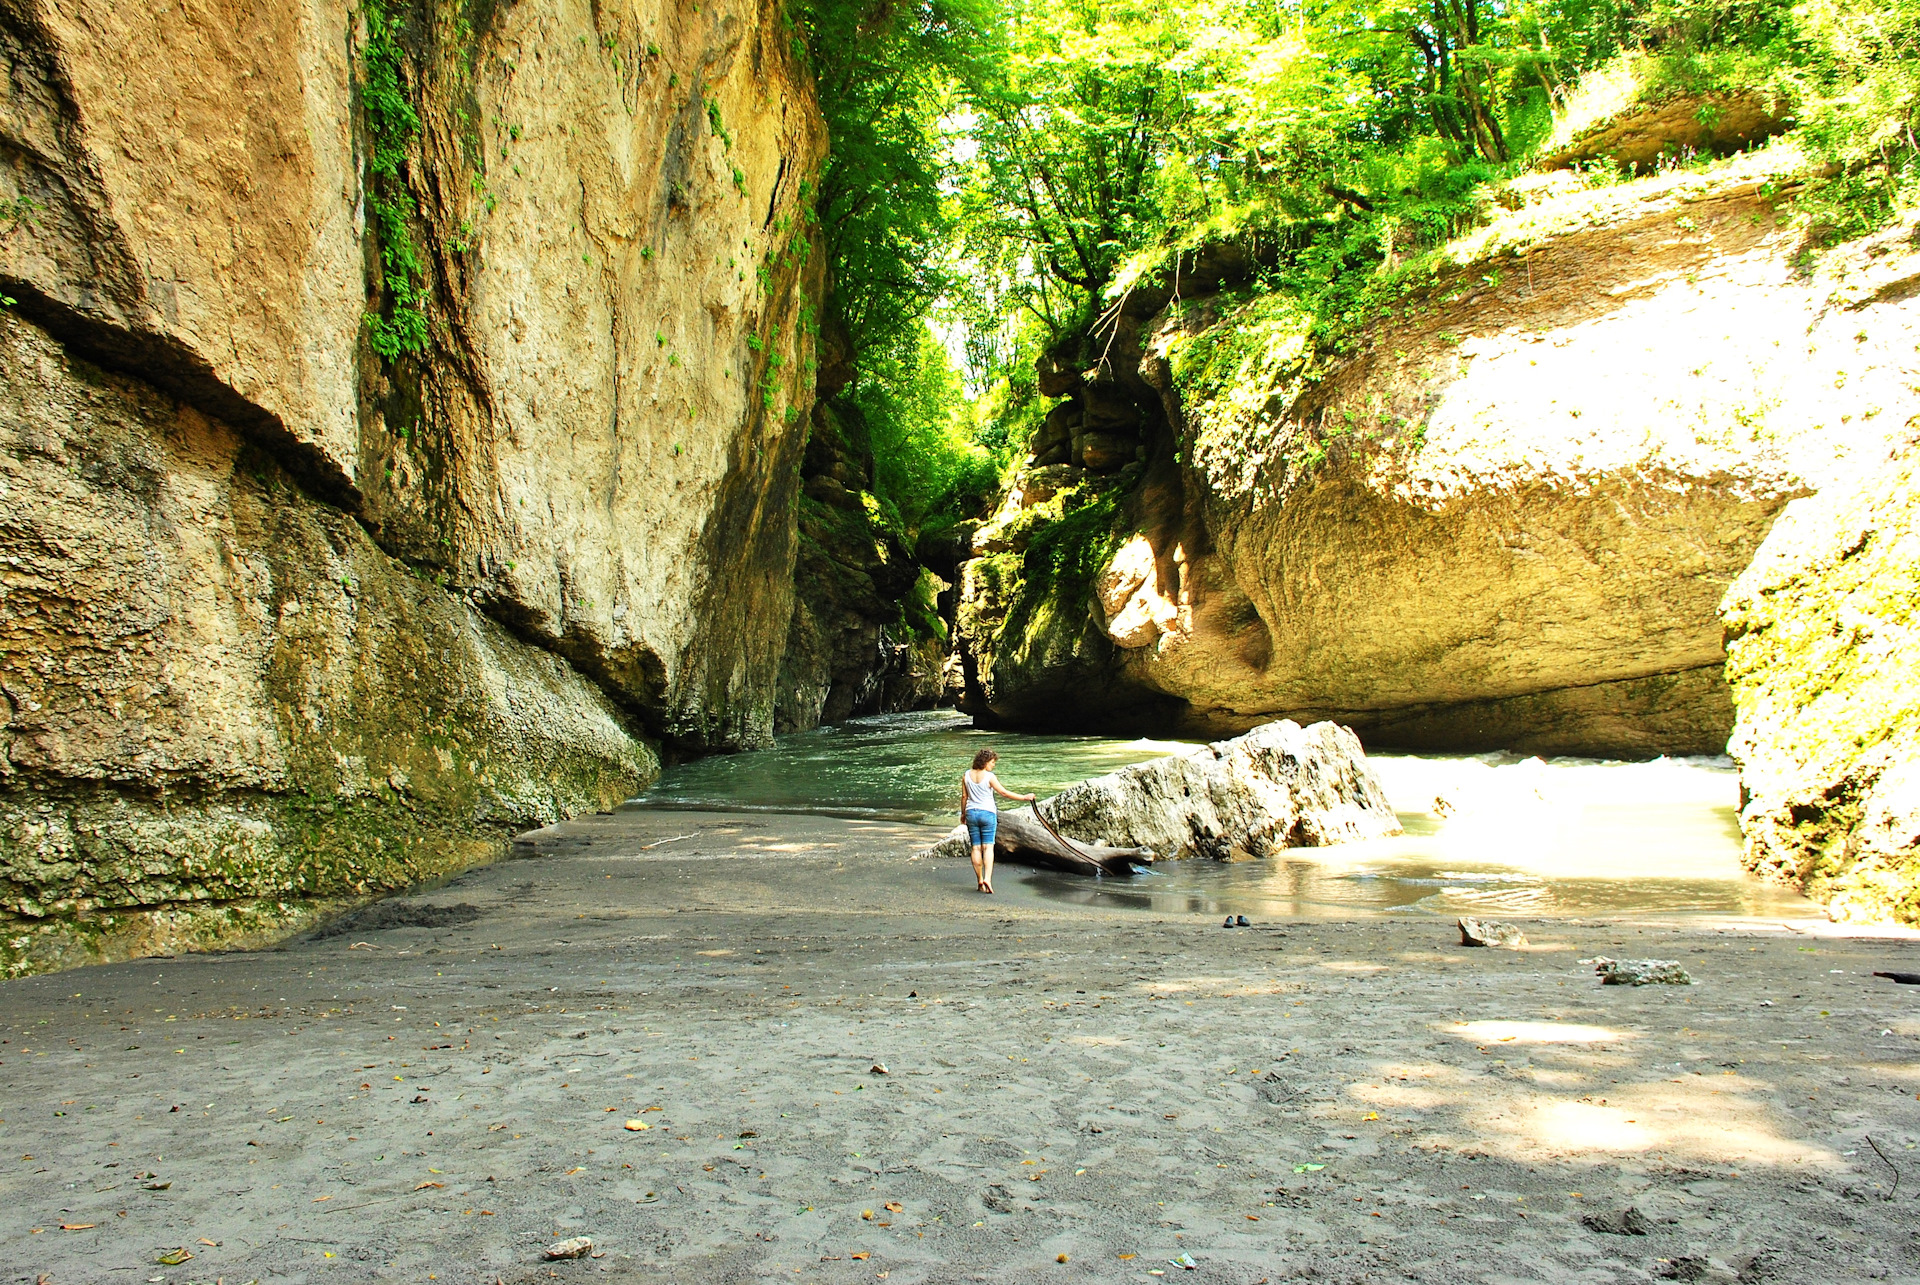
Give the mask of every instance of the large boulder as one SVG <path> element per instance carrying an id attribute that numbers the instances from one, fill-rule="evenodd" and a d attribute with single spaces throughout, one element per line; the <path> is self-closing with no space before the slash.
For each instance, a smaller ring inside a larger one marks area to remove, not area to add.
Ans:
<path id="1" fill-rule="evenodd" d="M 1728 635 L 1728 675 L 1739 716 L 1729 748 L 1741 767 L 1746 861 L 1751 868 L 1799 887 L 1841 921 L 1895 921 L 1920 926 L 1920 667 L 1920 448 L 1909 446 L 1851 486 L 1836 486 L 1790 505 L 1722 604 Z"/>
<path id="2" fill-rule="evenodd" d="M 1669 67 L 1660 57 L 1632 52 L 1585 74 L 1542 147 L 1538 165 L 1553 170 L 1601 162 L 1639 171 L 1698 155 L 1726 155 L 1751 147 L 1791 127 L 1791 106 L 1784 96 L 1743 85 L 1703 83 L 1677 89 Z"/>
<path id="3" fill-rule="evenodd" d="M 1284 720 L 1264 725 L 1241 736 L 1094 778 L 1059 793 L 1041 807 L 1063 835 L 1116 845 L 1149 847 L 1164 859 L 1206 857 L 1221 860 L 1271 857 L 1288 848 L 1325 846 L 1399 834 L 1398 819 L 1354 732 L 1329 721 L 1307 726 Z"/>
<path id="4" fill-rule="evenodd" d="M 1290 848 L 1323 846 L 1389 836 L 1401 832 L 1396 815 L 1354 732 L 1327 721 L 1307 727 L 1280 720 L 1235 738 L 1122 769 L 1072 786 L 1038 805 L 1048 825 L 1068 839 L 1101 848 L 1150 850 L 1159 859 L 1205 858 L 1235 860 L 1270 857 Z M 965 830 L 957 829 L 933 850 L 935 855 L 965 856 Z"/>

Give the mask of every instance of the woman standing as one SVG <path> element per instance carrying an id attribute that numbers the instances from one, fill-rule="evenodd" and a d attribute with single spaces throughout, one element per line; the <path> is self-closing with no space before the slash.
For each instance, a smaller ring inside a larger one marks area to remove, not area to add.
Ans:
<path id="1" fill-rule="evenodd" d="M 994 845 L 997 828 L 997 807 L 993 795 L 1030 803 L 1037 796 L 1011 793 L 1000 784 L 992 770 L 999 756 L 991 749 L 983 749 L 974 756 L 972 768 L 963 774 L 962 819 L 968 833 L 973 863 L 980 893 L 994 892 L 991 884 Z"/>

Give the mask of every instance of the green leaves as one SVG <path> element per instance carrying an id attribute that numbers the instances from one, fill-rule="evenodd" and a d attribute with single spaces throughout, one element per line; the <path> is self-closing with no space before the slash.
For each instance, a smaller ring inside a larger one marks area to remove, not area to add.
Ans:
<path id="1" fill-rule="evenodd" d="M 379 242 L 384 282 L 391 305 L 386 315 L 367 314 L 370 347 L 386 361 L 426 350 L 430 335 L 424 311 L 423 267 L 409 227 L 417 209 L 403 174 L 407 147 L 420 128 L 419 118 L 402 85 L 401 67 L 404 57 L 397 21 L 389 16 L 382 0 L 361 0 L 368 38 L 363 57 L 365 78 L 360 97 L 371 141 L 367 202 Z"/>
<path id="2" fill-rule="evenodd" d="M 946 175 L 945 138 L 938 121 L 958 103 L 957 88 L 985 76 L 996 9 L 991 0 L 897 0 L 876 5 L 858 0 L 808 0 L 795 19 L 812 63 L 830 136 L 830 153 L 814 206 L 826 244 L 833 290 L 831 307 L 858 353 L 912 343 L 911 330 L 950 283 L 942 250 L 954 233 L 941 188 Z"/>

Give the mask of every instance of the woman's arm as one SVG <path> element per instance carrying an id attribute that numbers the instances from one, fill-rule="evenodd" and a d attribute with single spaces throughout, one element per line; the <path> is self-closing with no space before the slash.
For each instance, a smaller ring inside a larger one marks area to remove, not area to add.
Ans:
<path id="1" fill-rule="evenodd" d="M 996 793 L 1003 797 L 1013 800 L 1030 802 L 1035 800 L 1036 796 L 1031 794 L 1024 795 L 1010 792 L 1003 787 L 999 782 L 996 775 L 989 775 L 988 782 Z"/>

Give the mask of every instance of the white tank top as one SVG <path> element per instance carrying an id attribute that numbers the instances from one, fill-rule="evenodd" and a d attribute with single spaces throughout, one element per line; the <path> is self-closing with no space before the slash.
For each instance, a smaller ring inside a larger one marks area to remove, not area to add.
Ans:
<path id="1" fill-rule="evenodd" d="M 983 780 L 976 781 L 970 773 L 963 775 L 966 794 L 966 810 L 993 811 L 997 810 L 991 786 L 995 776 L 989 771 Z"/>

